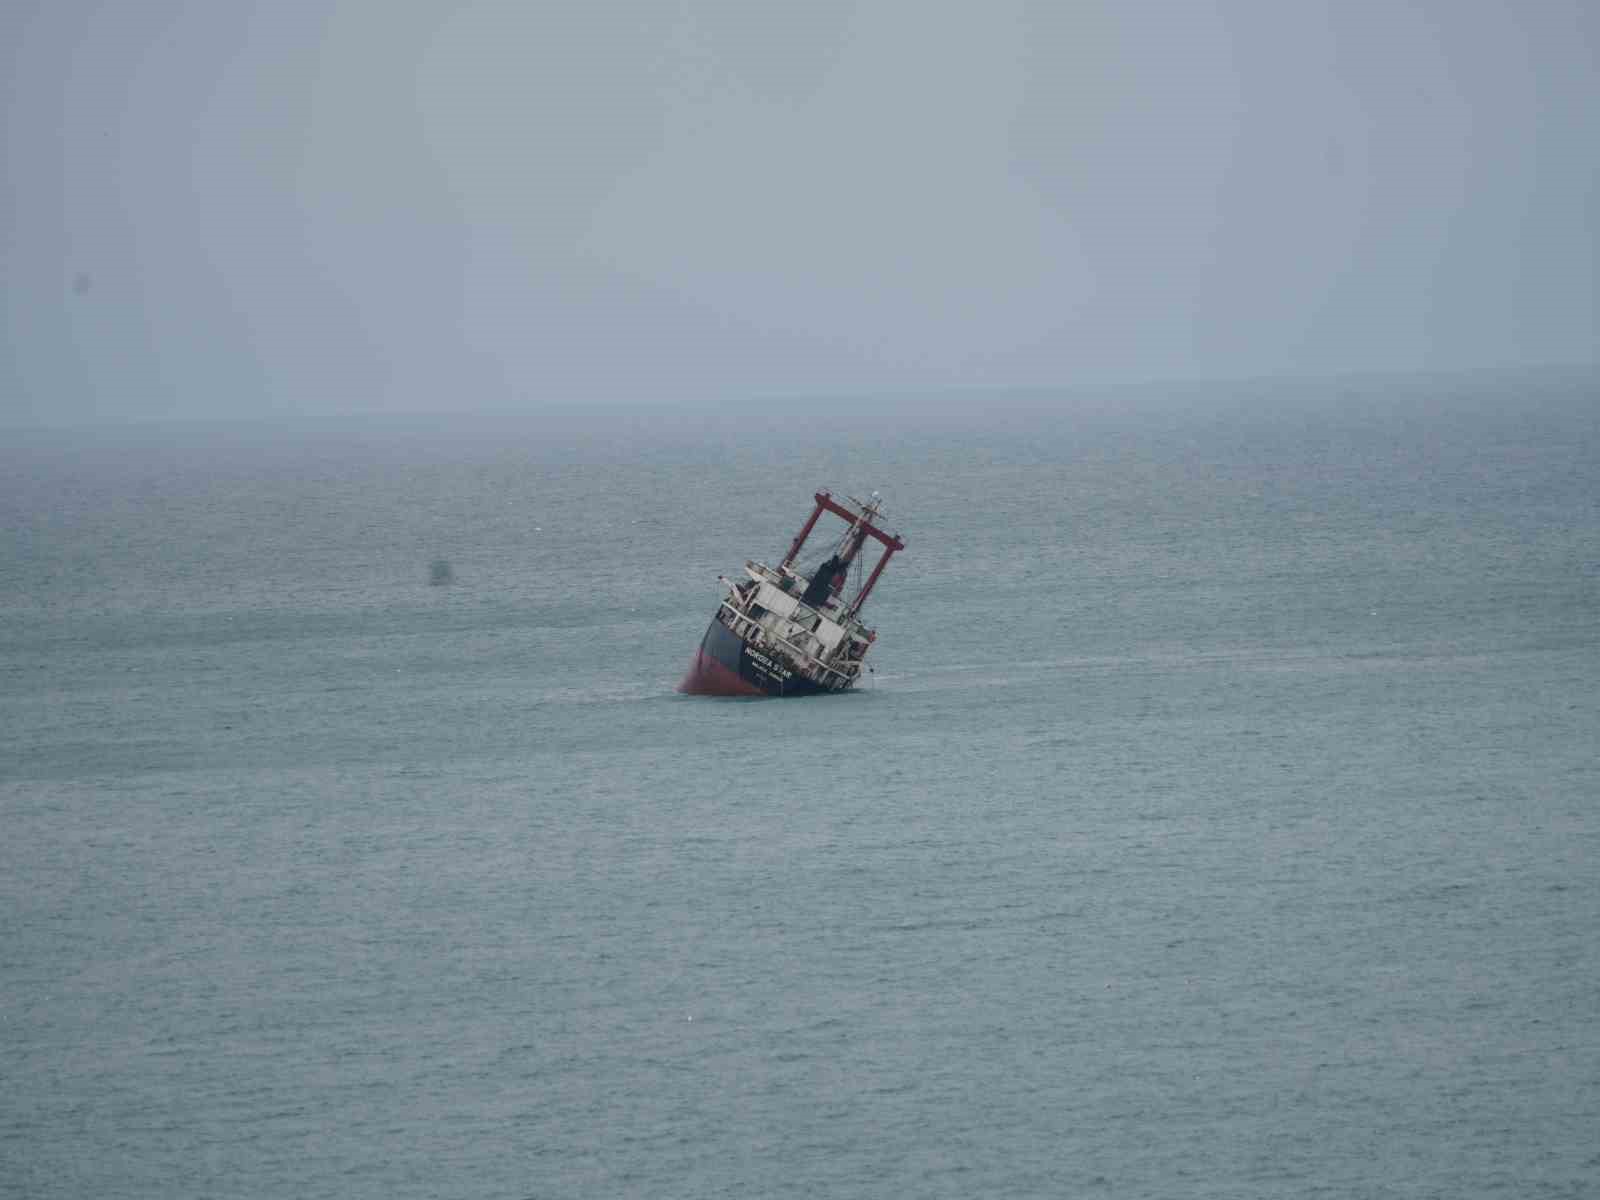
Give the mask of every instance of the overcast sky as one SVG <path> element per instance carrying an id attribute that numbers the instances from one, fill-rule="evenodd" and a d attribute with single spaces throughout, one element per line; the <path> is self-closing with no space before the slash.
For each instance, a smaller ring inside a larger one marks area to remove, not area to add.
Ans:
<path id="1" fill-rule="evenodd" d="M 4 94 L 4 328 L 0 340 L 0 425 L 170 415 L 507 408 L 544 402 L 639 401 L 1594 361 L 1600 269 L 1600 6 L 1590 0 L 1249 2 L 651 2 L 481 3 L 11 0 L 0 7 Z"/>

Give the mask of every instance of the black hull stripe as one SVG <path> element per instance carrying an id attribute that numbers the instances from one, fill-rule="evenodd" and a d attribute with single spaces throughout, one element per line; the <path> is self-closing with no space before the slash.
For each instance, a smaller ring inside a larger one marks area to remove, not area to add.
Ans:
<path id="1" fill-rule="evenodd" d="M 768 696 L 779 697 L 811 695 L 844 689 L 825 688 L 789 670 L 773 656 L 752 649 L 720 621 L 713 618 L 702 642 L 702 652 Z"/>

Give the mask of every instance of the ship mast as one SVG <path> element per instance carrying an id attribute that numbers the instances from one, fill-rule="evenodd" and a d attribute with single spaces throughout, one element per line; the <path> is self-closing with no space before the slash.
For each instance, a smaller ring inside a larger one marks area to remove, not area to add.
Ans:
<path id="1" fill-rule="evenodd" d="M 867 504 L 856 503 L 860 511 L 855 511 L 833 499 L 831 493 L 822 490 L 814 495 L 815 508 L 793 541 L 779 569 L 792 572 L 793 565 L 823 512 L 829 512 L 850 523 L 850 530 L 845 534 L 843 565 L 848 565 L 856 556 L 869 536 L 883 545 L 883 553 L 862 588 L 845 607 L 845 615 L 852 618 L 858 614 L 894 553 L 904 549 L 904 542 L 896 535 L 887 534 L 873 522 L 882 508 L 876 492 Z"/>

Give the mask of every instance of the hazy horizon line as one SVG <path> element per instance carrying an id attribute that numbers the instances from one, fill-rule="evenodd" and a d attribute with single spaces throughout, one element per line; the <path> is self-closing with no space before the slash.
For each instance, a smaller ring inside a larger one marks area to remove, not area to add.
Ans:
<path id="1" fill-rule="evenodd" d="M 719 414 L 742 404 L 779 405 L 808 404 L 831 413 L 847 405 L 867 401 L 892 404 L 897 412 L 913 401 L 927 406 L 930 414 L 948 412 L 951 406 L 977 397 L 1088 400 L 1141 396 L 1168 390 L 1183 392 L 1229 386 L 1251 388 L 1275 384 L 1349 386 L 1364 383 L 1526 376 L 1600 376 L 1600 359 L 1428 368 L 1357 368 L 1341 371 L 1156 376 L 1055 384 L 948 385 L 913 388 L 747 393 L 726 392 L 697 398 L 650 400 L 618 396 L 577 400 L 524 398 L 462 409 L 431 408 L 423 406 L 285 409 L 247 414 L 158 413 L 104 417 L 78 415 L 65 420 L 0 425 L 0 430 L 11 433 L 211 427 L 239 429 L 337 425 L 355 420 L 398 422 L 430 420 L 470 423 L 540 415 L 609 414 Z"/>

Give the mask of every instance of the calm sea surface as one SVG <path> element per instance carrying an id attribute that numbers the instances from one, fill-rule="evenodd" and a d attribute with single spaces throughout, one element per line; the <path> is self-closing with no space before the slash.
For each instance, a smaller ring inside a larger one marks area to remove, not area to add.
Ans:
<path id="1" fill-rule="evenodd" d="M 1088 399 L 865 404 L 861 421 L 805 407 L 733 419 L 637 411 L 591 416 L 6 434 L 0 454 L 0 1195 L 26 1197 L 1203 1196 L 1586 1197 L 1600 1195 L 1600 383 L 1592 376 L 1193 388 Z M 906 543 L 867 610 L 880 633 L 871 685 L 852 695 L 786 702 L 689 699 L 673 693 L 718 597 L 717 575 L 783 552 L 819 487 L 881 492 Z"/>

